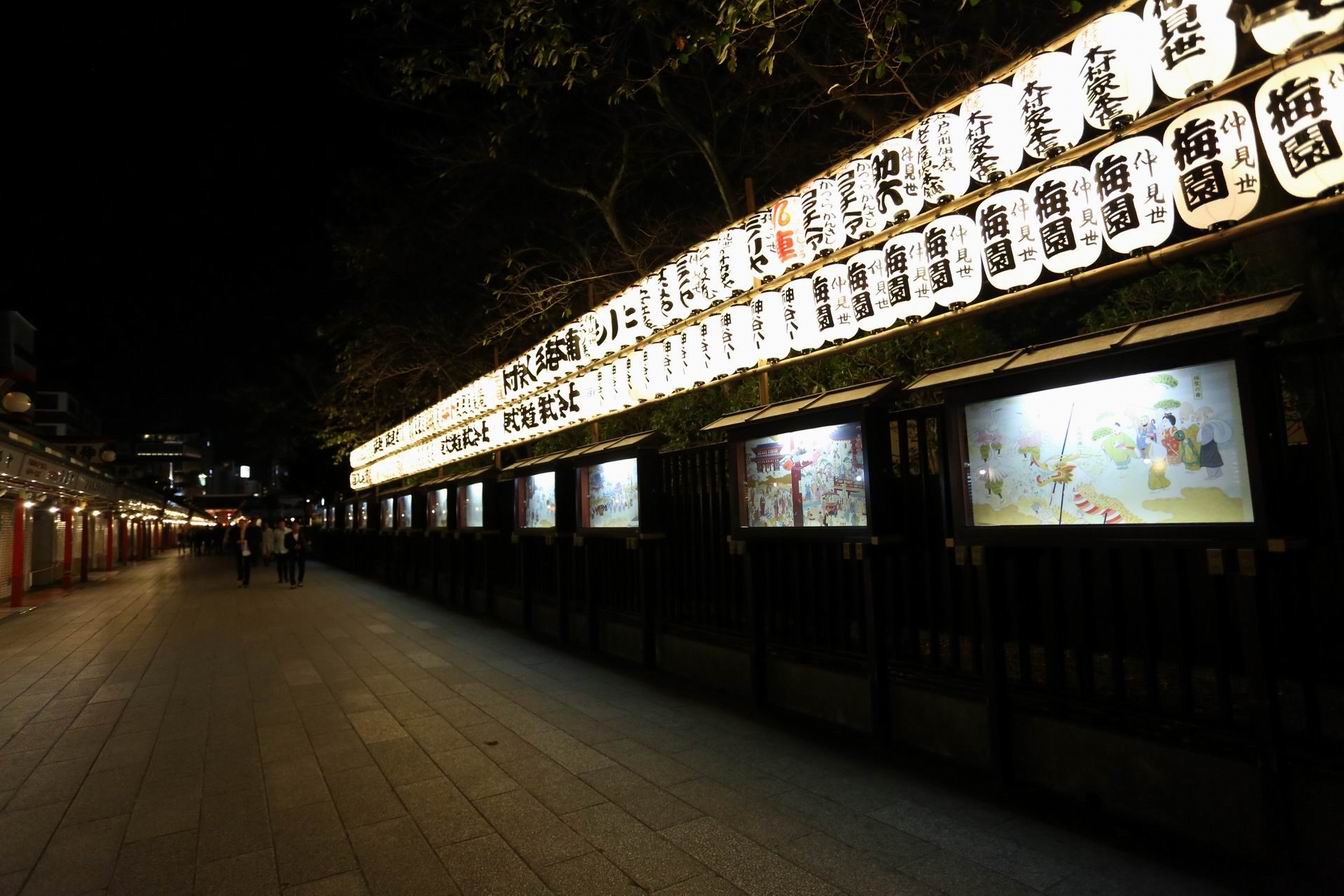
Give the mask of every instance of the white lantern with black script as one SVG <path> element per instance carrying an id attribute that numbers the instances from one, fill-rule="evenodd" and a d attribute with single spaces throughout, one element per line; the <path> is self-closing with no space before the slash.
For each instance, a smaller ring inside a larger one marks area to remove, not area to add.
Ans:
<path id="1" fill-rule="evenodd" d="M 1344 184 L 1344 84 L 1344 53 L 1327 53 L 1292 65 L 1266 80 L 1256 92 L 1255 112 L 1258 129 L 1275 176 L 1285 191 L 1296 197 L 1311 198 L 1338 192 Z"/>
<path id="2" fill-rule="evenodd" d="M 928 272 L 927 259 L 923 234 L 919 232 L 905 232 L 892 237 L 883 245 L 884 264 L 888 279 L 888 293 L 896 319 L 908 324 L 916 322 L 933 312 L 935 304 Z"/>
<path id="3" fill-rule="evenodd" d="M 723 313 L 723 352 L 725 360 L 725 373 L 729 374 L 742 371 L 755 366 L 759 357 L 753 333 L 753 318 L 751 306 L 745 303 L 728 307 Z"/>
<path id="4" fill-rule="evenodd" d="M 1005 190 L 981 202 L 975 214 L 981 240 L 984 268 L 991 285 L 1000 291 L 1013 291 L 1036 283 L 1043 271 L 1044 255 L 1037 230 L 1035 210 L 1028 194 L 1021 190 Z"/>
<path id="5" fill-rule="evenodd" d="M 720 252 L 720 263 L 719 278 L 724 292 L 729 296 L 738 296 L 753 287 L 753 273 L 746 229 L 742 227 L 729 227 L 719 234 Z"/>
<path id="6" fill-rule="evenodd" d="M 1083 133 L 1083 97 L 1077 68 L 1070 54 L 1056 51 L 1039 54 L 1026 61 L 1014 74 L 1013 85 L 1021 94 L 1020 108 L 1024 137 L 1024 150 L 1032 157 L 1038 159 L 1052 158 L 1078 143 Z"/>
<path id="7" fill-rule="evenodd" d="M 1200 105 L 1178 116 L 1166 128 L 1163 142 L 1171 153 L 1177 176 L 1176 207 L 1182 219 L 1191 226 L 1201 229 L 1216 229 L 1241 220 L 1253 210 L 1259 197 L 1261 172 L 1251 114 L 1241 103 L 1233 100 L 1221 100 Z"/>
<path id="8" fill-rule="evenodd" d="M 957 310 L 979 297 L 983 283 L 980 240 L 976 223 L 965 215 L 951 214 L 937 218 L 923 229 L 929 281 L 934 301 L 952 310 Z"/>
<path id="9" fill-rule="evenodd" d="M 694 280 L 700 308 L 707 308 L 723 300 L 726 296 L 720 274 L 722 263 L 722 249 L 719 237 L 715 236 L 702 242 L 694 251 Z"/>
<path id="10" fill-rule="evenodd" d="M 846 241 L 853 242 L 873 235 L 882 229 L 883 223 L 877 209 L 877 202 L 873 163 L 867 156 L 850 160 L 838 175 L 837 181 L 842 207 L 842 216 Z"/>
<path id="11" fill-rule="evenodd" d="M 896 321 L 896 315 L 888 291 L 888 281 L 884 255 L 881 249 L 868 249 L 857 253 L 849 258 L 847 263 L 852 308 L 860 330 L 872 332 L 888 328 Z"/>
<path id="12" fill-rule="evenodd" d="M 966 192 L 970 182 L 970 164 L 964 123 L 958 115 L 951 113 L 937 113 L 920 120 L 915 132 L 915 140 L 918 146 L 920 170 L 925 199 L 931 206 L 944 203 Z"/>
<path id="13" fill-rule="evenodd" d="M 817 348 L 824 342 L 818 325 L 812 279 L 808 277 L 798 277 L 785 284 L 780 291 L 783 299 L 791 351 L 806 352 Z"/>
<path id="14" fill-rule="evenodd" d="M 674 263 L 676 304 L 676 319 L 681 320 L 707 307 L 701 300 L 696 264 L 696 249 L 691 249 L 676 258 Z"/>
<path id="15" fill-rule="evenodd" d="M 784 272 L 775 244 L 773 223 L 770 210 L 753 213 L 747 218 L 745 231 L 748 255 L 752 275 L 763 282 L 770 282 Z"/>
<path id="16" fill-rule="evenodd" d="M 1252 36 L 1262 49 L 1273 55 L 1280 55 L 1297 45 L 1322 34 L 1334 33 L 1344 27 L 1344 6 L 1330 0 L 1323 0 L 1315 10 L 1295 7 L 1286 1 L 1274 10 L 1279 15 L 1262 18 L 1252 29 Z M 1331 5 L 1338 8 L 1326 12 Z"/>
<path id="17" fill-rule="evenodd" d="M 1176 180 L 1170 155 L 1164 146 L 1153 137 L 1141 136 L 1122 140 L 1098 152 L 1091 167 L 1099 204 L 1105 242 L 1113 251 L 1125 255 L 1138 253 L 1166 242 L 1174 228 L 1174 209 L 1173 190 Z"/>
<path id="18" fill-rule="evenodd" d="M 878 145 L 870 157 L 873 165 L 878 211 L 883 221 L 882 230 L 919 213 L 924 204 L 922 182 L 918 160 L 918 151 L 915 142 L 911 138 L 899 137 L 889 139 Z"/>
<path id="19" fill-rule="evenodd" d="M 802 193 L 803 225 L 804 236 L 813 257 L 824 257 L 843 247 L 845 240 L 842 219 L 842 206 L 838 185 L 833 177 L 819 177 L 809 183 Z"/>
<path id="20" fill-rule="evenodd" d="M 788 195 L 776 201 L 771 208 L 776 255 L 784 271 L 789 271 L 809 263 L 814 257 L 809 245 L 804 236 L 804 217 L 801 197 L 794 195 Z"/>
<path id="21" fill-rule="evenodd" d="M 843 263 L 825 264 L 812 278 L 812 285 L 817 323 L 823 342 L 847 340 L 857 334 L 858 326 L 852 309 L 847 266 Z"/>
<path id="22" fill-rule="evenodd" d="M 1102 16 L 1085 27 L 1073 41 L 1072 54 L 1083 84 L 1084 116 L 1087 122 L 1099 130 L 1118 129 L 1130 123 L 1147 111 L 1153 100 L 1152 49 L 1150 45 L 1151 32 L 1137 15 L 1130 12 L 1117 12 Z"/>
<path id="23" fill-rule="evenodd" d="M 1070 274 L 1090 267 L 1097 262 L 1105 244 L 1101 231 L 1101 218 L 1091 171 L 1080 166 L 1061 166 L 1039 175 L 1027 189 L 1033 205 L 1044 256 L 1045 269 L 1056 274 Z"/>
<path id="24" fill-rule="evenodd" d="M 1018 170 L 1022 162 L 1024 135 L 1020 111 L 1021 93 L 1009 83 L 992 83 L 980 86 L 963 101 L 960 110 L 966 133 L 971 175 L 980 183 L 993 183 Z"/>
<path id="25" fill-rule="evenodd" d="M 1237 54 L 1237 28 L 1228 13 L 1232 0 L 1144 0 L 1143 11 L 1152 50 L 1152 71 L 1158 85 L 1168 97 L 1181 98 L 1203 91 L 1225 80 L 1233 70 Z"/>
<path id="26" fill-rule="evenodd" d="M 766 361 L 778 361 L 789 355 L 789 337 L 783 297 L 779 291 L 765 291 L 757 294 L 751 299 L 752 328 L 757 354 L 760 359 Z"/>

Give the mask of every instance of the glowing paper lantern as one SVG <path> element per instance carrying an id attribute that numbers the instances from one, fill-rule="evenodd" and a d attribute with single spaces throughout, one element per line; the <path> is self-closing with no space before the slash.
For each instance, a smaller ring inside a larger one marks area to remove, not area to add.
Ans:
<path id="1" fill-rule="evenodd" d="M 1140 17 L 1130 12 L 1117 12 L 1102 16 L 1085 27 L 1073 41 L 1072 54 L 1083 85 L 1085 119 L 1092 126 L 1102 130 L 1122 128 L 1147 111 L 1153 100 L 1153 79 L 1151 64 L 1154 54 L 1150 44 L 1151 32 Z"/>
<path id="2" fill-rule="evenodd" d="M 778 291 L 767 291 L 758 294 L 751 299 L 752 331 L 758 357 L 762 360 L 771 361 L 781 360 L 789 355 L 789 337 L 783 297 Z"/>
<path id="3" fill-rule="evenodd" d="M 683 388 L 688 388 L 707 380 L 705 366 L 707 359 L 701 343 L 701 335 L 699 325 L 694 323 L 677 334 L 677 349 Z"/>
<path id="4" fill-rule="evenodd" d="M 750 215 L 747 219 L 745 228 L 748 258 L 752 275 L 764 282 L 770 282 L 779 276 L 784 270 L 776 247 L 771 213 L 767 210 Z"/>
<path id="5" fill-rule="evenodd" d="M 1242 219 L 1254 209 L 1260 194 L 1260 170 L 1254 130 L 1250 113 L 1241 103 L 1231 100 L 1221 100 L 1201 105 L 1184 113 L 1168 124 L 1163 141 L 1171 154 L 1177 175 L 1176 206 L 1181 218 L 1189 225 L 1202 229 L 1216 229 Z"/>
<path id="6" fill-rule="evenodd" d="M 676 261 L 663 265 L 653 276 L 654 280 L 651 287 L 656 289 L 662 315 L 666 320 L 668 325 L 678 322 L 685 317 L 686 311 L 681 305 L 679 298 Z"/>
<path id="7" fill-rule="evenodd" d="M 799 277 L 787 283 L 780 291 L 784 299 L 785 317 L 788 329 L 791 350 L 797 352 L 807 352 L 819 347 L 824 340 L 818 325 L 812 279 L 807 277 Z"/>
<path id="8" fill-rule="evenodd" d="M 847 267 L 853 312 L 860 330 L 872 332 L 890 327 L 896 321 L 896 312 L 892 304 L 888 290 L 888 281 L 884 253 L 879 249 L 869 249 L 857 253 L 849 258 Z"/>
<path id="9" fill-rule="evenodd" d="M 1252 36 L 1262 49 L 1273 55 L 1281 55 L 1298 44 L 1322 34 L 1332 33 L 1344 27 L 1344 5 L 1326 13 L 1314 15 L 1310 9 L 1290 8 L 1286 2 L 1275 10 L 1279 15 L 1260 22 L 1252 28 Z"/>
<path id="10" fill-rule="evenodd" d="M 722 249 L 719 237 L 711 237 L 699 245 L 694 251 L 693 276 L 700 309 L 707 308 L 723 300 L 726 296 L 720 274 L 722 263 Z"/>
<path id="11" fill-rule="evenodd" d="M 804 236 L 813 257 L 824 257 L 844 246 L 844 230 L 842 220 L 842 205 L 838 186 L 834 178 L 820 177 L 811 182 L 802 193 L 802 203 Z"/>
<path id="12" fill-rule="evenodd" d="M 1062 166 L 1043 173 L 1033 181 L 1027 191 L 1031 197 L 1044 255 L 1044 268 L 1054 274 L 1070 274 L 1092 266 L 1099 259 L 1104 243 L 1101 231 L 1101 218 L 1091 171 L 1080 166 Z"/>
<path id="13" fill-rule="evenodd" d="M 1229 14 L 1230 0 L 1144 0 L 1144 19 L 1149 32 L 1153 74 L 1159 87 L 1169 97 L 1180 98 L 1200 92 L 1226 79 L 1234 68 L 1237 51 L 1237 29 Z"/>
<path id="14" fill-rule="evenodd" d="M 741 227 L 730 227 L 719 234 L 720 252 L 720 264 L 719 279 L 723 289 L 728 296 L 738 296 L 753 287 L 753 273 L 746 229 Z"/>
<path id="15" fill-rule="evenodd" d="M 966 192 L 970 183 L 970 162 L 964 123 L 960 117 L 951 113 L 941 113 L 928 116 L 919 122 L 915 134 L 925 201 L 932 205 L 944 203 Z"/>
<path id="16" fill-rule="evenodd" d="M 1257 91 L 1255 102 L 1256 123 L 1273 171 L 1284 190 L 1293 196 L 1311 198 L 1337 192 L 1344 183 L 1344 88 L 1344 53 L 1328 53 L 1292 65 L 1266 80 Z"/>
<path id="17" fill-rule="evenodd" d="M 676 307 L 674 315 L 676 319 L 681 320 L 705 308 L 708 304 L 702 304 L 700 300 L 699 281 L 696 270 L 696 250 L 692 249 L 675 259 L 675 289 Z"/>
<path id="18" fill-rule="evenodd" d="M 960 114 L 965 126 L 971 175 L 980 183 L 994 183 L 1021 167 L 1024 137 L 1020 114 L 1021 94 L 1012 84 L 992 83 L 980 86 L 969 95 L 960 107 Z"/>
<path id="19" fill-rule="evenodd" d="M 884 263 L 888 278 L 888 293 L 896 319 L 912 324 L 933 312 L 935 304 L 929 279 L 926 253 L 923 234 L 918 232 L 899 233 L 883 245 Z"/>
<path id="20" fill-rule="evenodd" d="M 980 240 L 977 226 L 971 218 L 957 213 L 936 218 L 923 231 L 928 267 L 929 282 L 934 301 L 952 310 L 957 310 L 979 297 L 983 283 Z"/>
<path id="21" fill-rule="evenodd" d="M 1024 137 L 1024 150 L 1035 159 L 1050 158 L 1077 144 L 1083 133 L 1083 96 L 1077 69 L 1071 55 L 1061 52 L 1046 52 L 1028 59 L 1014 74 L 1013 85 L 1021 94 L 1020 108 Z"/>
<path id="22" fill-rule="evenodd" d="M 865 156 L 850 161 L 836 178 L 841 200 L 842 218 L 846 242 L 853 242 L 873 235 L 883 228 L 883 223 L 877 208 L 876 186 L 872 161 Z"/>
<path id="23" fill-rule="evenodd" d="M 882 218 L 884 229 L 907 219 L 921 210 L 924 204 L 922 181 L 918 161 L 918 148 L 912 139 L 902 137 L 889 139 L 878 145 L 871 156 L 873 167 L 878 211 Z"/>
<path id="24" fill-rule="evenodd" d="M 1140 136 L 1120 141 L 1100 151 L 1093 160 L 1091 168 L 1098 199 L 1105 242 L 1115 252 L 1127 255 L 1141 252 L 1164 243 L 1170 236 L 1174 227 L 1174 207 L 1172 188 L 1176 181 L 1170 153 L 1153 137 Z"/>
<path id="25" fill-rule="evenodd" d="M 1013 291 L 1035 283 L 1042 276 L 1044 256 L 1037 229 L 1035 209 L 1028 194 L 1020 190 L 1005 190 L 986 199 L 977 207 L 976 218 L 980 235 L 985 273 L 994 288 L 1003 291 Z"/>
<path id="26" fill-rule="evenodd" d="M 724 317 L 722 313 L 716 313 L 703 318 L 695 327 L 698 334 L 698 345 L 705 358 L 703 381 L 708 382 L 724 375 L 727 366 L 724 349 Z"/>
<path id="27" fill-rule="evenodd" d="M 784 271 L 789 271 L 809 263 L 814 257 L 811 249 L 804 235 L 804 217 L 801 197 L 790 195 L 777 200 L 771 208 L 776 254 Z"/>
<path id="28" fill-rule="evenodd" d="M 664 308 L 659 275 L 655 273 L 645 277 L 638 282 L 636 286 L 639 291 L 646 320 L 651 331 L 655 332 L 661 330 L 671 322 L 669 315 L 670 307 Z"/>
<path id="29" fill-rule="evenodd" d="M 723 312 L 723 353 L 725 361 L 725 374 L 732 374 L 755 366 L 759 358 L 753 331 L 753 314 L 751 306 L 746 303 L 730 307 Z"/>

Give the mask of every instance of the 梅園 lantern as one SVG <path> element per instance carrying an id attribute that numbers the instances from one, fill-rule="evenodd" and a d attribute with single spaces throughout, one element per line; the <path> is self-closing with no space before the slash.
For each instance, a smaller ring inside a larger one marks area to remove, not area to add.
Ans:
<path id="1" fill-rule="evenodd" d="M 877 209 L 876 187 L 872 162 L 867 156 L 850 160 L 836 177 L 841 201 L 842 217 L 846 242 L 853 242 L 873 235 L 882 229 L 882 221 Z"/>
<path id="2" fill-rule="evenodd" d="M 1144 0 L 1144 19 L 1148 29 L 1153 74 L 1163 93 L 1174 98 L 1182 98 L 1207 89 L 1226 79 L 1234 68 L 1237 52 L 1237 29 L 1229 14 L 1230 0 Z"/>
<path id="3" fill-rule="evenodd" d="M 1024 138 L 1020 109 L 1021 99 L 1020 92 L 1008 83 L 990 83 L 978 87 L 961 104 L 960 113 L 965 129 L 971 175 L 980 183 L 993 183 L 1014 172 L 1021 166 Z"/>
<path id="4" fill-rule="evenodd" d="M 933 312 L 935 305 L 928 275 L 927 259 L 923 234 L 919 232 L 905 232 L 892 237 L 883 246 L 884 263 L 888 279 L 888 293 L 896 318 L 908 324 L 916 322 Z"/>
<path id="5" fill-rule="evenodd" d="M 783 296 L 777 291 L 766 291 L 757 294 L 751 299 L 752 327 L 758 358 L 767 361 L 781 360 L 789 355 L 789 338 Z"/>
<path id="6" fill-rule="evenodd" d="M 1275 177 L 1287 193 L 1302 198 L 1312 198 L 1336 192 L 1344 185 L 1344 103 L 1344 53 L 1328 53 L 1301 61 L 1271 76 L 1256 90 L 1255 117 Z"/>
<path id="7" fill-rule="evenodd" d="M 1038 54 L 1025 62 L 1014 74 L 1012 85 L 1020 92 L 1020 111 L 1026 152 L 1035 159 L 1051 158 L 1078 143 L 1083 133 L 1083 97 L 1078 71 L 1071 54 L 1056 51 Z"/>
<path id="8" fill-rule="evenodd" d="M 970 217 L 958 214 L 950 214 L 938 218 L 928 224 L 923 231 L 930 289 L 935 302 L 952 310 L 957 310 L 978 298 L 982 288 L 981 248 L 977 225 Z"/>
<path id="9" fill-rule="evenodd" d="M 847 267 L 844 263 L 825 264 L 812 278 L 812 286 L 817 324 L 823 342 L 848 340 L 857 333 L 858 326 L 852 310 Z"/>
<path id="10" fill-rule="evenodd" d="M 1098 152 L 1091 165 L 1105 242 L 1115 252 L 1126 255 L 1138 253 L 1162 244 L 1170 237 L 1174 227 L 1173 189 L 1176 182 L 1170 155 L 1164 146 L 1153 137 L 1141 136 L 1122 140 Z"/>
<path id="11" fill-rule="evenodd" d="M 911 138 L 899 137 L 889 139 L 878 145 L 870 157 L 873 163 L 877 209 L 882 218 L 882 230 L 919 213 L 923 206 L 923 191 L 918 159 L 918 151 L 915 142 Z"/>
<path id="12" fill-rule="evenodd" d="M 1326 12 L 1326 3 L 1321 3 L 1317 10 L 1292 7 L 1286 2 L 1273 11 L 1279 14 L 1271 18 L 1266 18 L 1252 27 L 1252 36 L 1262 49 L 1273 55 L 1280 55 L 1297 45 L 1322 34 L 1334 33 L 1344 27 L 1344 5 Z"/>
<path id="13" fill-rule="evenodd" d="M 1177 178 L 1175 190 L 1176 207 L 1182 219 L 1189 225 L 1202 229 L 1220 228 L 1246 217 L 1254 208 L 1259 198 L 1261 173 L 1251 113 L 1240 103 L 1233 100 L 1220 100 L 1201 105 L 1180 115 L 1167 126 L 1163 141 L 1172 156 Z"/>
<path id="14" fill-rule="evenodd" d="M 830 177 L 819 177 L 810 182 L 802 193 L 803 235 L 813 257 L 824 257 L 843 247 L 844 239 L 840 193 L 835 179 Z"/>
<path id="15" fill-rule="evenodd" d="M 888 282 L 884 252 L 880 249 L 866 249 L 850 257 L 847 264 L 852 308 L 859 327 L 864 332 L 873 332 L 890 327 L 896 321 L 896 313 L 888 292 Z"/>
<path id="16" fill-rule="evenodd" d="M 1034 284 L 1042 274 L 1044 257 L 1037 229 L 1035 209 L 1028 194 L 1021 190 L 1004 190 L 982 201 L 975 214 L 979 229 L 985 273 L 994 288 L 1003 291 L 1013 291 Z"/>
<path id="17" fill-rule="evenodd" d="M 1082 82 L 1085 120 L 1094 127 L 1103 130 L 1118 129 L 1128 124 L 1147 111 L 1153 99 L 1152 49 L 1150 45 L 1151 33 L 1140 17 L 1130 12 L 1117 12 L 1102 16 L 1084 27 L 1073 42 L 1072 55 Z"/>
<path id="18" fill-rule="evenodd" d="M 925 200 L 932 205 L 942 204 L 966 192 L 970 182 L 970 166 L 964 122 L 954 113 L 939 113 L 928 116 L 920 121 L 915 131 L 915 141 L 918 147 L 918 155 Z"/>
<path id="19" fill-rule="evenodd" d="M 1079 166 L 1062 166 L 1045 172 L 1037 177 L 1027 189 L 1034 208 L 1046 271 L 1057 274 L 1071 274 L 1090 267 L 1099 259 L 1104 243 L 1102 234 L 1100 212 L 1090 169 Z"/>

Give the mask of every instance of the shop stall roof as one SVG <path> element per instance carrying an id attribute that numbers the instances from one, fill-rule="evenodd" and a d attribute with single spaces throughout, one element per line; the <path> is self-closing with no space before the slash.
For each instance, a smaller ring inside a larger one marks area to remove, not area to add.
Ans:
<path id="1" fill-rule="evenodd" d="M 645 447 L 654 447 L 665 441 L 665 437 L 657 431 L 646 431 L 640 433 L 618 437 L 575 448 L 563 453 L 562 457 L 566 459 L 591 456 L 621 450 Z"/>
<path id="2" fill-rule="evenodd" d="M 558 461 L 567 455 L 569 451 L 559 451 L 527 458 L 518 461 L 503 468 L 503 473 L 512 473 L 542 467 Z"/>
<path id="3" fill-rule="evenodd" d="M 424 488 L 442 486 L 468 481 L 474 481 L 495 475 L 500 471 L 493 465 L 489 465 L 467 471 L 458 472 L 442 476 L 423 483 L 420 487 Z"/>
<path id="4" fill-rule="evenodd" d="M 755 423 L 799 413 L 873 404 L 898 388 L 894 377 L 880 380 L 841 388 L 733 413 L 720 418 L 702 428 L 700 432 L 713 432 L 731 429 L 746 424 Z"/>
<path id="5" fill-rule="evenodd" d="M 1205 336 L 1236 329 L 1247 329 L 1287 313 L 1301 296 L 1300 290 L 1294 289 L 1247 298 L 1150 320 L 1098 333 L 1018 350 L 930 371 L 905 387 L 908 392 L 970 383 L 1000 374 L 1040 368 L 1059 363 L 1097 356 L 1110 352 Z"/>

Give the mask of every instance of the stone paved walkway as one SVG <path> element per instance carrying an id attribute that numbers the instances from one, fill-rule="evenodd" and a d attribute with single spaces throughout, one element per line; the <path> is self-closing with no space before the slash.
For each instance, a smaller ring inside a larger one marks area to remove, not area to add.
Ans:
<path id="1" fill-rule="evenodd" d="M 293 592 L 271 583 L 271 570 L 257 571 L 250 591 L 235 590 L 230 560 L 164 556 L 0 624 L 0 894 L 162 893 L 237 894 L 678 894 L 1179 894 L 1216 892 L 1205 883 L 1075 834 L 963 796 L 851 750 L 785 734 L 718 705 L 667 690 L 317 564 L 309 565 L 309 587 Z"/>

